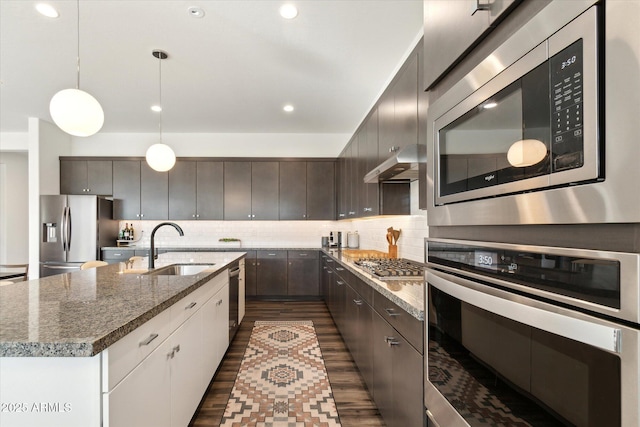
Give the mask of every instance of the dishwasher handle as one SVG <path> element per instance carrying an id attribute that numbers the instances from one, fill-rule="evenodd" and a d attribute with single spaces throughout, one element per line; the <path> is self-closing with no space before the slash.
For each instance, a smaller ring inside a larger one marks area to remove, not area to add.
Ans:
<path id="1" fill-rule="evenodd" d="M 239 276 L 240 272 L 240 267 L 235 267 L 235 268 L 229 271 L 229 278 Z"/>

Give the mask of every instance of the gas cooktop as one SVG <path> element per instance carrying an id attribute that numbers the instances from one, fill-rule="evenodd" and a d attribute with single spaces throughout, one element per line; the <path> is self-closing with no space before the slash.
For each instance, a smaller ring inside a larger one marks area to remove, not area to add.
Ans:
<path id="1" fill-rule="evenodd" d="M 382 281 L 401 280 L 424 280 L 424 265 L 419 263 L 402 259 L 375 258 L 369 259 L 359 259 L 353 262 L 362 269 L 368 272 L 375 278 Z"/>

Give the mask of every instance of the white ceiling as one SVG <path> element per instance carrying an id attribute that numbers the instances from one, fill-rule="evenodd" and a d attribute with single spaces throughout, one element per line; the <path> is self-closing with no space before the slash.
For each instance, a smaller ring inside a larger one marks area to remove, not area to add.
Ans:
<path id="1" fill-rule="evenodd" d="M 150 52 L 160 48 L 170 55 L 162 64 L 163 132 L 234 133 L 352 133 L 422 32 L 422 0 L 291 0 L 299 9 L 298 17 L 290 21 L 282 19 L 277 11 L 284 1 L 206 0 L 179 1 L 161 0 L 80 0 L 80 87 L 97 98 L 105 111 L 105 123 L 101 132 L 153 132 L 158 130 L 159 116 L 149 109 L 159 98 L 159 63 Z M 51 120 L 48 110 L 49 100 L 59 90 L 76 86 L 77 16 L 76 1 L 47 1 L 59 10 L 60 18 L 45 18 L 35 11 L 36 0 L 0 0 L 0 132 L 26 132 L 28 116 Z M 189 16 L 187 10 L 191 5 L 203 8 L 206 14 L 200 19 Z M 289 102 L 297 109 L 292 113 L 284 113 L 281 108 Z"/>

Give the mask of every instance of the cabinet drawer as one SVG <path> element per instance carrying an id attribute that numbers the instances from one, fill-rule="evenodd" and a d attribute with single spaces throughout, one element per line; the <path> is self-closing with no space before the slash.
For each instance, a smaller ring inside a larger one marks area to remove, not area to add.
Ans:
<path id="1" fill-rule="evenodd" d="M 315 251 L 311 250 L 313 251 L 288 251 L 288 258 L 291 259 L 319 259 L 319 251 Z"/>
<path id="2" fill-rule="evenodd" d="M 225 269 L 208 282 L 200 287 L 171 306 L 171 322 L 173 330 L 177 329 L 180 325 L 195 313 L 228 282 L 228 269 Z"/>
<path id="3" fill-rule="evenodd" d="M 259 259 L 286 259 L 287 257 L 287 251 L 281 250 L 275 250 L 271 251 L 265 250 L 259 250 L 261 251 L 256 251 L 257 257 Z"/>
<path id="4" fill-rule="evenodd" d="M 171 313 L 169 308 L 145 323 L 106 349 L 103 353 L 104 357 L 102 365 L 107 367 L 103 371 L 103 392 L 109 392 L 131 371 L 157 347 L 170 335 L 173 330 L 171 327 Z"/>
<path id="5" fill-rule="evenodd" d="M 374 307 L 381 317 L 388 322 L 421 354 L 423 354 L 423 322 L 418 320 L 394 303 L 376 291 L 374 295 Z"/>
<path id="6" fill-rule="evenodd" d="M 135 250 L 131 249 L 126 249 L 122 250 L 102 250 L 102 259 L 106 261 L 127 261 L 131 257 L 135 255 Z"/>

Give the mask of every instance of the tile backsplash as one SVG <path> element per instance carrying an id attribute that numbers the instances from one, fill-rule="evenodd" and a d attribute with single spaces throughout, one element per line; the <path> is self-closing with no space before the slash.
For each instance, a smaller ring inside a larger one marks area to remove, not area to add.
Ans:
<path id="1" fill-rule="evenodd" d="M 162 227 L 156 232 L 155 241 L 156 247 L 227 247 L 231 245 L 219 242 L 220 238 L 236 238 L 241 240 L 241 248 L 321 248 L 321 236 L 328 236 L 331 231 L 341 231 L 345 240 L 348 232 L 358 231 L 360 248 L 387 251 L 386 231 L 389 226 L 402 231 L 398 243 L 398 256 L 418 261 L 423 261 L 424 255 L 423 240 L 427 235 L 427 223 L 425 215 L 407 215 L 405 216 L 391 216 L 349 221 L 174 221 L 183 229 L 185 236 L 181 237 L 173 227 Z M 120 221 L 120 228 L 124 227 L 125 223 L 133 224 L 137 247 L 149 247 L 151 231 L 162 221 Z"/>

